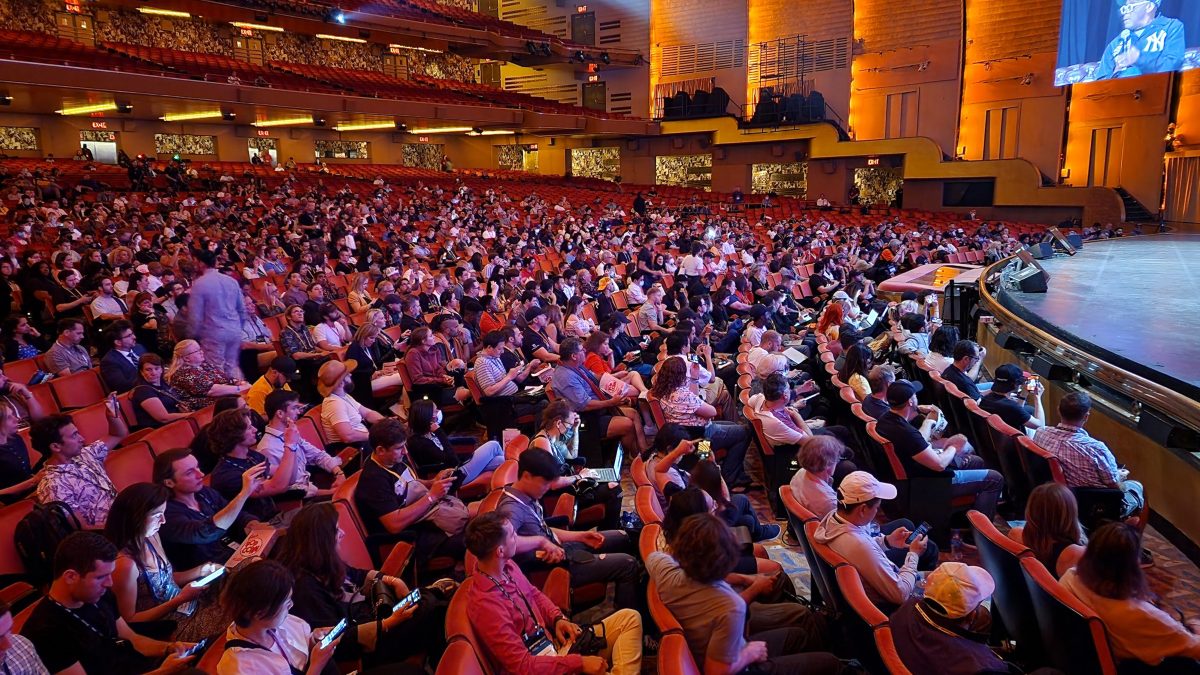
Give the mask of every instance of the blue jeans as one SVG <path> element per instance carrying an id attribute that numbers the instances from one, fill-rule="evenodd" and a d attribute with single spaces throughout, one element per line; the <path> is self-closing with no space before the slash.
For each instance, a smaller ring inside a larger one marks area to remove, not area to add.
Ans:
<path id="1" fill-rule="evenodd" d="M 925 571 L 931 571 L 937 567 L 939 550 L 935 542 L 928 540 L 926 551 L 919 556 L 918 565 L 918 570 Z M 880 526 L 880 531 L 885 537 L 902 527 L 911 531 L 915 529 L 915 525 L 909 519 L 899 519 L 885 523 Z M 885 556 L 898 567 L 903 567 L 908 551 L 907 547 L 895 548 L 888 546 L 885 541 Z"/>
<path id="2" fill-rule="evenodd" d="M 504 461 L 504 450 L 499 442 L 492 440 L 481 444 L 472 454 L 471 458 L 460 466 L 465 475 L 463 483 L 469 483 L 473 481 L 486 471 L 498 468 Z"/>
<path id="3" fill-rule="evenodd" d="M 957 462 L 958 467 L 953 472 L 951 495 L 955 497 L 966 495 L 975 495 L 974 508 L 984 514 L 990 519 L 995 515 L 997 503 L 1004 485 L 1004 477 L 996 471 L 980 467 L 985 466 L 983 459 L 976 455 L 967 455 Z"/>
<path id="4" fill-rule="evenodd" d="M 731 487 L 746 478 L 744 466 L 744 461 L 750 441 L 750 434 L 746 427 L 739 423 L 713 420 L 705 427 L 704 438 L 710 440 L 714 451 L 719 448 L 726 448 L 726 455 L 721 464 L 722 473 L 726 483 Z"/>

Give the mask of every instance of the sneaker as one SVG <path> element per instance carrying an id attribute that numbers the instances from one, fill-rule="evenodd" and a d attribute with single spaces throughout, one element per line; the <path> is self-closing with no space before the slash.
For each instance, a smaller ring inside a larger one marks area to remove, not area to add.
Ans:
<path id="1" fill-rule="evenodd" d="M 762 525 L 762 534 L 758 541 L 766 541 L 778 538 L 781 532 L 781 528 L 779 524 L 770 523 Z"/>

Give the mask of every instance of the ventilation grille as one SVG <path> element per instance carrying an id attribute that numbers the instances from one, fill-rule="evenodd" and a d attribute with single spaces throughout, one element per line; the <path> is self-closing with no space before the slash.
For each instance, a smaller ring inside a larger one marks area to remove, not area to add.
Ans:
<path id="1" fill-rule="evenodd" d="M 618 45 L 622 41 L 621 28 L 621 19 L 606 21 L 598 23 L 598 28 L 597 45 Z"/>
<path id="2" fill-rule="evenodd" d="M 609 97 L 609 112 L 627 114 L 632 114 L 632 92 L 610 92 Z"/>
<path id="3" fill-rule="evenodd" d="M 705 72 L 743 67 L 745 63 L 745 42 L 741 39 L 709 43 L 663 46 L 660 60 L 660 76 L 667 77 L 699 72 Z"/>

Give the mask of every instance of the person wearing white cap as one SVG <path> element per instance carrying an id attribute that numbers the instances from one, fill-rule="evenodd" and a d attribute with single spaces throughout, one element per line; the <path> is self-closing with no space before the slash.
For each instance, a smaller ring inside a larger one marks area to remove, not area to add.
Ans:
<path id="1" fill-rule="evenodd" d="M 1009 673 L 1009 667 L 988 646 L 991 613 L 983 604 L 995 591 L 995 582 L 986 569 L 958 562 L 946 562 L 928 575 L 923 599 L 911 598 L 889 618 L 897 652 L 905 665 L 914 675 L 974 675 L 980 673 Z"/>
<path id="2" fill-rule="evenodd" d="M 815 541 L 826 545 L 848 560 L 862 578 L 867 596 L 877 605 L 893 607 L 902 604 L 911 596 L 917 585 L 920 558 L 932 545 L 927 536 L 916 537 L 911 543 L 904 543 L 911 532 L 911 523 L 897 526 L 887 534 L 872 535 L 867 527 L 876 521 L 882 501 L 893 499 L 898 495 L 895 485 L 881 482 L 865 471 L 855 471 L 846 476 L 839 485 L 837 509 L 823 518 L 814 534 Z M 903 564 L 898 566 L 886 555 L 889 548 L 903 551 Z"/>

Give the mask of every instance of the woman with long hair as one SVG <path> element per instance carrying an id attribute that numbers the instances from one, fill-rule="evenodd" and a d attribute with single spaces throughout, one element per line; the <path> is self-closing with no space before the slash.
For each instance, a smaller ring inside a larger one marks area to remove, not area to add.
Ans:
<path id="1" fill-rule="evenodd" d="M 565 400 L 560 399 L 549 404 L 542 412 L 538 429 L 530 443 L 530 447 L 548 451 L 560 464 L 560 477 L 551 483 L 550 489 L 555 493 L 565 492 L 588 477 L 584 461 L 579 455 L 579 447 L 581 419 Z M 577 493 L 577 505 L 580 510 L 598 504 L 604 506 L 601 529 L 615 529 L 619 523 L 621 500 L 621 491 L 618 483 L 597 483 L 593 489 Z"/>
<path id="2" fill-rule="evenodd" d="M 131 391 L 131 397 L 138 427 L 150 428 L 188 417 L 190 413 L 181 411 L 180 405 L 185 395 L 164 381 L 162 359 L 156 354 L 143 354 L 138 360 L 138 376 Z"/>
<path id="3" fill-rule="evenodd" d="M 408 418 L 411 434 L 408 440 L 408 456 L 412 462 L 414 471 L 420 479 L 429 480 L 445 469 L 452 469 L 462 475 L 461 484 L 471 483 L 485 473 L 499 468 L 505 458 L 503 445 L 494 440 L 489 440 L 478 446 L 467 459 L 461 461 L 442 425 L 444 420 L 443 413 L 432 400 L 422 399 L 412 402 Z"/>
<path id="4" fill-rule="evenodd" d="M 714 512 L 732 527 L 746 526 L 754 543 L 776 538 L 780 533 L 780 526 L 774 523 L 761 523 L 748 497 L 743 494 L 731 494 L 718 466 L 710 461 L 698 461 L 691 471 L 691 484 L 706 492 L 716 504 Z"/>
<path id="5" fill-rule="evenodd" d="M 835 301 L 829 302 L 818 320 L 816 332 L 823 334 L 835 343 L 839 334 L 840 328 L 844 320 L 844 309 L 842 303 Z M 831 342 L 831 349 L 835 348 Z"/>
<path id="6" fill-rule="evenodd" d="M 1015 527 L 1008 533 L 1011 538 L 1028 546 L 1051 574 L 1059 578 L 1069 569 L 1075 566 L 1084 554 L 1087 541 L 1078 518 L 1078 507 L 1074 495 L 1067 486 L 1054 482 L 1039 485 L 1031 492 L 1026 504 L 1026 521 L 1024 527 Z"/>
<path id="7" fill-rule="evenodd" d="M 626 370 L 626 363 L 616 364 L 614 360 L 614 354 L 610 344 L 610 337 L 608 333 L 601 331 L 594 331 L 585 341 L 584 345 L 587 356 L 583 365 L 600 379 L 606 373 L 627 384 L 627 389 L 631 395 L 639 395 L 648 391 L 640 374 L 631 370 Z M 628 360 L 631 364 L 634 360 L 632 355 Z M 628 390 L 631 386 L 636 392 Z"/>
<path id="8" fill-rule="evenodd" d="M 446 604 L 439 598 L 455 589 L 453 582 L 443 581 L 423 590 L 420 601 L 378 622 L 371 602 L 373 586 L 383 584 L 398 600 L 411 592 L 403 581 L 375 570 L 363 570 L 347 566 L 339 555 L 338 544 L 346 535 L 339 525 L 338 513 L 331 503 L 308 504 L 296 514 L 272 555 L 295 579 L 292 595 L 292 614 L 313 626 L 332 626 L 345 617 L 351 622 L 335 654 L 335 659 L 346 660 L 361 656 L 369 667 L 395 664 L 422 652 L 435 664 L 445 649 L 444 626 Z M 414 664 L 411 673 L 425 672 Z"/>
<path id="9" fill-rule="evenodd" d="M 565 335 L 585 339 L 596 330 L 596 324 L 583 315 L 583 308 L 587 302 L 585 298 L 579 295 L 575 295 L 568 299 L 565 312 L 567 316 L 565 328 Z"/>
<path id="10" fill-rule="evenodd" d="M 118 549 L 112 588 L 120 615 L 128 624 L 161 621 L 172 622 L 170 638 L 178 641 L 193 642 L 219 633 L 224 623 L 224 618 L 214 593 L 207 593 L 206 588 L 190 583 L 220 568 L 219 564 L 207 563 L 188 570 L 176 571 L 168 560 L 158 533 L 165 520 L 165 511 L 171 490 L 155 483 L 136 483 L 123 489 L 113 502 L 105 526 L 105 535 Z"/>
<path id="11" fill-rule="evenodd" d="M 927 365 L 934 371 L 940 374 L 954 361 L 953 354 L 954 348 L 959 340 L 959 331 L 957 327 L 948 325 L 942 325 L 937 328 L 930 338 L 929 345 L 929 352 L 923 357 Z"/>
<path id="12" fill-rule="evenodd" d="M 369 275 L 364 272 L 355 275 L 351 285 L 351 289 L 348 295 L 348 301 L 352 314 L 358 314 L 364 312 L 370 309 L 374 300 L 368 289 Z"/>
<path id="13" fill-rule="evenodd" d="M 547 321 L 544 331 L 553 344 L 558 344 L 566 337 L 566 333 L 562 308 L 555 304 L 547 304 L 544 309 Z"/>
<path id="14" fill-rule="evenodd" d="M 850 346 L 845 352 L 845 357 L 843 365 L 838 375 L 843 382 L 852 388 L 859 401 L 865 400 L 870 394 L 871 390 L 867 375 L 873 366 L 873 355 L 871 351 L 865 344 L 859 342 Z"/>
<path id="15" fill-rule="evenodd" d="M 137 292 L 132 303 L 131 320 L 137 343 L 145 347 L 148 352 L 158 352 L 160 348 L 159 339 L 161 324 L 168 321 L 165 312 L 155 306 L 153 293 L 145 292 Z"/>
<path id="16" fill-rule="evenodd" d="M 197 340 L 189 339 L 178 342 L 175 346 L 172 362 L 165 375 L 164 380 L 183 395 L 179 402 L 179 410 L 183 412 L 195 412 L 211 405 L 216 397 L 228 395 L 243 395 L 251 386 L 247 382 L 230 378 L 206 360 L 204 353 Z"/>
<path id="17" fill-rule="evenodd" d="M 28 448 L 24 440 L 18 432 L 20 417 L 8 405 L 0 405 L 0 503 L 12 503 L 26 496 L 37 487 L 41 477 L 41 472 L 34 472 L 30 460 Z"/>
<path id="18" fill-rule="evenodd" d="M 674 538 L 683 522 L 690 516 L 700 513 L 715 513 L 719 506 L 708 493 L 697 487 L 690 487 L 672 495 L 664 511 L 660 549 L 670 552 L 669 543 Z M 764 555 L 760 557 L 743 550 L 733 571 L 727 579 L 731 585 L 748 586 L 752 580 L 746 580 L 743 584 L 737 577 L 754 574 L 770 574 L 782 572 L 783 566 Z M 752 598 L 746 598 L 749 603 Z"/>
<path id="19" fill-rule="evenodd" d="M 385 350 L 379 340 L 383 334 L 379 326 L 371 322 L 367 322 L 358 328 L 346 352 L 346 359 L 357 364 L 352 376 L 357 391 L 367 399 L 361 402 L 368 407 L 377 408 L 376 395 L 387 390 L 397 391 L 402 384 L 402 379 L 397 371 L 398 365 L 396 361 L 386 361 Z"/>
<path id="20" fill-rule="evenodd" d="M 20 315 L 14 315 L 5 320 L 3 333 L 4 345 L 4 361 L 12 361 L 33 358 L 45 352 L 47 346 L 39 331 L 32 325 L 27 317 Z"/>
<path id="21" fill-rule="evenodd" d="M 1060 583 L 1096 613 L 1104 623 L 1116 660 L 1135 659 L 1152 666 L 1162 666 L 1162 672 L 1196 672 L 1198 667 L 1194 660 L 1200 659 L 1200 618 L 1186 616 L 1157 597 L 1150 589 L 1140 564 L 1142 546 L 1141 535 L 1133 526 L 1113 521 L 1093 531 L 1084 553 L 1075 567 L 1063 573 Z M 1169 670 L 1168 665 L 1177 665 L 1179 670 Z M 1172 659 L 1170 664 L 1163 664 L 1164 659 Z"/>

